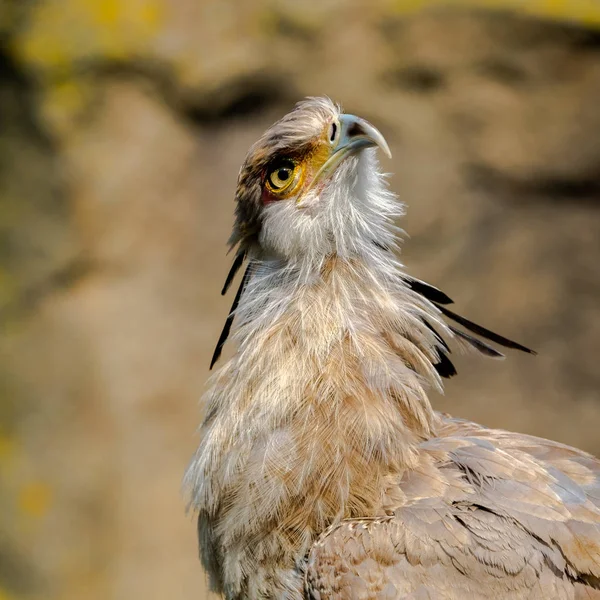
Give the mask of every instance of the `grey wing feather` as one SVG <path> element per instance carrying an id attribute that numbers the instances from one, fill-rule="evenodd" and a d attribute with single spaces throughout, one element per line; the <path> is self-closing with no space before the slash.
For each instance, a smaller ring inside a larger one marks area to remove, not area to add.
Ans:
<path id="1" fill-rule="evenodd" d="M 591 456 L 564 445 L 532 437 L 485 429 L 470 423 L 447 420 L 441 430 L 447 435 L 424 442 L 418 468 L 407 472 L 388 492 L 387 515 L 380 518 L 342 521 L 321 537 L 310 553 L 306 579 L 308 597 L 315 598 L 421 598 L 444 599 L 479 598 L 536 599 L 555 598 L 600 600 L 600 462 Z"/>

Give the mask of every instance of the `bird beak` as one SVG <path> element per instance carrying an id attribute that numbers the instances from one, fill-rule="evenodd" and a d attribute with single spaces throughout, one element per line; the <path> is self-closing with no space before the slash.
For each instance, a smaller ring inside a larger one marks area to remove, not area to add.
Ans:
<path id="1" fill-rule="evenodd" d="M 332 147 L 332 151 L 330 156 L 318 171 L 303 195 L 298 201 L 298 205 L 301 206 L 303 197 L 315 184 L 334 171 L 347 156 L 369 147 L 379 147 L 387 157 L 391 159 L 391 152 L 387 143 L 381 132 L 366 120 L 350 114 L 341 114 L 338 121 L 340 130 L 337 138 Z"/>
<path id="2" fill-rule="evenodd" d="M 388 158 L 391 158 L 391 152 L 387 143 L 381 132 L 367 121 L 361 118 L 351 115 L 344 114 L 339 117 L 339 122 L 341 129 L 338 140 L 331 158 L 337 156 L 340 152 L 344 157 L 349 154 L 368 147 L 378 146 Z"/>

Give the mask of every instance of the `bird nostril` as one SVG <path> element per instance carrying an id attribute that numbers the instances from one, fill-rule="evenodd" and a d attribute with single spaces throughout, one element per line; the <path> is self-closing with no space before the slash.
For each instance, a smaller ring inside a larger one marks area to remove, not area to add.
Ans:
<path id="1" fill-rule="evenodd" d="M 334 142 L 336 137 L 337 131 L 337 125 L 334 121 L 331 126 L 331 130 L 330 139 L 331 142 Z"/>
<path id="2" fill-rule="evenodd" d="M 364 130 L 358 122 L 353 122 L 350 126 L 347 131 L 347 136 L 350 138 L 358 136 L 365 135 L 365 131 Z"/>

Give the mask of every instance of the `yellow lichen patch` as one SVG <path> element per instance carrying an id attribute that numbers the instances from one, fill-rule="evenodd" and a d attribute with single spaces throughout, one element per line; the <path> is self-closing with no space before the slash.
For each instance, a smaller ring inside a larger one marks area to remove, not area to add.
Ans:
<path id="1" fill-rule="evenodd" d="M 153 30 L 157 30 L 160 23 L 161 23 L 164 13 L 163 6 L 157 2 L 145 2 L 138 8 L 138 16 L 141 20 L 144 23 Z"/>
<path id="2" fill-rule="evenodd" d="M 91 13 L 98 24 L 110 26 L 117 26 L 121 17 L 122 8 L 120 0 L 104 0 L 101 2 L 93 2 L 95 1 L 88 2 L 89 8 Z"/>
<path id="3" fill-rule="evenodd" d="M 21 60 L 39 68 L 67 68 L 78 60 L 98 57 L 104 59 L 119 59 L 127 56 L 147 53 L 154 37 L 159 32 L 161 17 L 165 9 L 165 0 L 130 0 L 126 2 L 119 0 L 46 0 L 31 12 L 29 24 L 17 38 L 13 49 Z"/>
<path id="4" fill-rule="evenodd" d="M 15 600 L 15 596 L 11 594 L 7 591 L 4 589 L 0 587 L 0 600 Z"/>
<path id="5" fill-rule="evenodd" d="M 523 13 L 560 20 L 566 20 L 594 26 L 600 25 L 600 2 L 595 0 L 455 0 L 390 0 L 390 5 L 396 13 L 410 13 L 424 8 L 445 6 L 490 9 L 508 9 Z"/>
<path id="6" fill-rule="evenodd" d="M 31 518 L 39 518 L 45 515 L 50 505 L 52 496 L 50 487 L 46 484 L 42 482 L 30 482 L 21 488 L 18 495 L 18 504 L 19 508 L 24 515 Z"/>
<path id="7" fill-rule="evenodd" d="M 90 99 L 90 91 L 83 79 L 73 79 L 65 80 L 53 86 L 47 88 L 41 108 L 44 121 L 50 124 L 53 131 L 65 134 L 70 132 L 76 121 L 88 104 Z"/>
<path id="8" fill-rule="evenodd" d="M 5 462 L 9 460 L 14 454 L 15 448 L 15 444 L 13 439 L 6 435 L 0 433 L 0 462 Z"/>

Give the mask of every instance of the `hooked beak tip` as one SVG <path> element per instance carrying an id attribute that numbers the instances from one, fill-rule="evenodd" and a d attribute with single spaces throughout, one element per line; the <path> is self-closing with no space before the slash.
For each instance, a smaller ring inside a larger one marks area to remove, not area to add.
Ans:
<path id="1" fill-rule="evenodd" d="M 339 118 L 341 128 L 340 135 L 336 149 L 336 152 L 345 149 L 350 150 L 376 146 L 380 148 L 387 157 L 391 159 L 392 155 L 388 144 L 381 132 L 366 120 L 356 116 L 347 114 L 343 114 Z"/>

